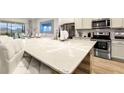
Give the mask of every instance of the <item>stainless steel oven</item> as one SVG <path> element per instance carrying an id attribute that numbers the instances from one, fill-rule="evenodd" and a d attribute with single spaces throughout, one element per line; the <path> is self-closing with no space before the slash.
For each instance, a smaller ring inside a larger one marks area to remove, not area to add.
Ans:
<path id="1" fill-rule="evenodd" d="M 107 59 L 111 59 L 111 43 L 110 36 L 110 32 L 94 32 L 93 35 L 94 36 L 90 39 L 93 40 L 97 41 L 97 42 L 94 47 L 94 54 L 95 56 Z"/>
<path id="2" fill-rule="evenodd" d="M 97 42 L 95 46 L 94 47 L 94 55 L 102 58 L 111 59 L 111 41 L 109 40 L 97 40 Z"/>

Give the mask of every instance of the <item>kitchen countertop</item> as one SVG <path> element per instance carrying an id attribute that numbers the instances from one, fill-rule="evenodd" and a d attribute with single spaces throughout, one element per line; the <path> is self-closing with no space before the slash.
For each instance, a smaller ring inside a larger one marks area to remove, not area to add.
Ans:
<path id="1" fill-rule="evenodd" d="M 25 51 L 37 59 L 50 67 L 56 71 L 60 73 L 73 73 L 73 72 L 78 66 L 85 57 L 90 51 L 94 45 L 95 45 L 96 41 L 85 40 L 79 39 L 75 39 L 64 41 L 54 40 L 45 38 L 41 38 L 37 39 L 33 38 L 35 39 L 28 39 L 24 40 L 25 46 Z"/>

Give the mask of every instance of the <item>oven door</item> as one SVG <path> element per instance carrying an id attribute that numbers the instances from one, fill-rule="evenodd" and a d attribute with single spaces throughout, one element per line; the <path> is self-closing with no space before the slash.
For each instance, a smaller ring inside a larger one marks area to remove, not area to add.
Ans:
<path id="1" fill-rule="evenodd" d="M 106 50 L 107 52 L 108 48 L 108 42 L 101 41 L 97 41 L 97 42 L 94 47 L 95 49 Z"/>
<path id="2" fill-rule="evenodd" d="M 97 41 L 96 45 L 94 46 L 95 50 L 94 48 L 94 54 L 95 56 L 107 59 L 111 59 L 111 42 L 109 41 Z"/>

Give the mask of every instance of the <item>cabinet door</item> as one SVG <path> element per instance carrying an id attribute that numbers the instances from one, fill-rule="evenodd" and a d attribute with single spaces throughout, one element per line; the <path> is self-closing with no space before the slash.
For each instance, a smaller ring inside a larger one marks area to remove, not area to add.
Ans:
<path id="1" fill-rule="evenodd" d="M 122 59 L 124 59 L 124 44 L 120 42 L 121 43 L 112 43 L 112 57 Z"/>
<path id="2" fill-rule="evenodd" d="M 75 18 L 75 29 L 83 29 L 83 22 L 82 18 Z"/>
<path id="3" fill-rule="evenodd" d="M 92 18 L 83 18 L 83 29 L 91 29 L 92 27 Z"/>
<path id="4" fill-rule="evenodd" d="M 111 21 L 111 27 L 114 28 L 122 28 L 123 26 L 123 19 L 121 18 L 112 18 Z"/>
<path id="5" fill-rule="evenodd" d="M 122 26 L 124 29 L 124 18 L 122 18 Z"/>

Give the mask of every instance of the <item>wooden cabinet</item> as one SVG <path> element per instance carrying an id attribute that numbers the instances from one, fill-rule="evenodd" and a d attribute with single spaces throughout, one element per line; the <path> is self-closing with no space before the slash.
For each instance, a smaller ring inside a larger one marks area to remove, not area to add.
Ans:
<path id="1" fill-rule="evenodd" d="M 85 57 L 83 61 L 82 59 L 82 61 L 79 65 L 75 70 L 73 73 L 76 74 L 88 74 L 92 72 L 90 72 L 91 70 L 91 62 L 90 64 L 91 56 L 90 57 L 91 53 L 88 53 L 86 57 Z"/>
<path id="2" fill-rule="evenodd" d="M 96 57 L 93 57 L 92 60 L 91 72 L 97 74 L 120 74 L 118 73 L 123 74 L 124 72 L 124 63 L 122 62 L 120 62 L 109 60 L 104 59 Z"/>
<path id="3" fill-rule="evenodd" d="M 92 27 L 92 18 L 75 18 L 75 29 L 91 29 Z"/>
<path id="4" fill-rule="evenodd" d="M 123 18 L 112 18 L 111 21 L 111 28 L 123 28 L 124 27 L 123 22 L 124 21 Z"/>

